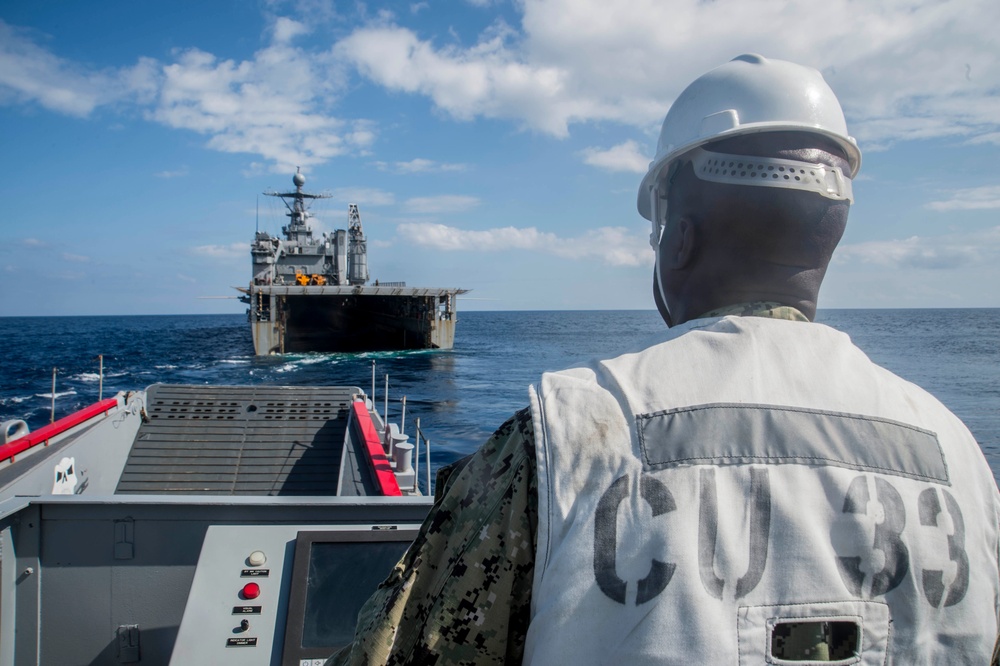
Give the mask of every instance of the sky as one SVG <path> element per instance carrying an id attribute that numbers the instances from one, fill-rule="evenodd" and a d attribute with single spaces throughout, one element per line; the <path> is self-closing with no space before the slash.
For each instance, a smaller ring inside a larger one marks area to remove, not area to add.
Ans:
<path id="1" fill-rule="evenodd" d="M 863 154 L 848 229 L 831 265 L 820 299 L 820 308 L 1000 307 L 1000 1 L 830 0 L 434 0 L 417 2 L 110 0 L 99 2 L 36 0 L 0 3 L 0 290 L 0 316 L 240 313 L 233 287 L 249 283 L 249 244 L 256 228 L 279 235 L 285 208 L 264 190 L 288 191 L 296 167 L 306 175 L 306 191 L 331 195 L 313 206 L 315 231 L 346 228 L 348 203 L 358 204 L 368 241 L 370 277 L 417 287 L 464 287 L 459 310 L 652 309 L 649 227 L 636 211 L 636 189 L 652 158 L 662 118 L 680 91 L 700 74 L 744 52 L 790 60 L 819 69 L 840 99 Z"/>

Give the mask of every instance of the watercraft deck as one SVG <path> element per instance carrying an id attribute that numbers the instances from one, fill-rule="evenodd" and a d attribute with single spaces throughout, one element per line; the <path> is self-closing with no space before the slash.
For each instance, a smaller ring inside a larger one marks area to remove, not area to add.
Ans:
<path id="1" fill-rule="evenodd" d="M 160 384 L 150 387 L 147 393 L 146 416 L 138 431 L 115 493 L 142 494 L 294 495 L 336 495 L 352 395 L 362 393 L 354 387 L 182 386 Z"/>
<path id="2" fill-rule="evenodd" d="M 399 460 L 385 458 L 386 438 L 399 430 L 387 426 L 357 387 L 190 386 L 154 385 L 148 389 L 118 394 L 9 443 L 0 492 L 0 664 L 88 664 L 95 666 L 140 663 L 152 666 L 272 666 L 321 662 L 353 637 L 356 618 L 364 602 L 414 538 L 433 498 L 418 495 L 407 443 L 390 438 Z"/>

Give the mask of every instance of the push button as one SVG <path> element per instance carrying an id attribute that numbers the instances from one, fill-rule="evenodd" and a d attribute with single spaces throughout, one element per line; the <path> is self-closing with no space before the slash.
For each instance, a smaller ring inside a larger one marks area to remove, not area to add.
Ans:
<path id="1" fill-rule="evenodd" d="M 241 591 L 242 598 L 250 600 L 257 598 L 260 594 L 260 585 L 254 582 L 251 582 L 244 585 Z"/>

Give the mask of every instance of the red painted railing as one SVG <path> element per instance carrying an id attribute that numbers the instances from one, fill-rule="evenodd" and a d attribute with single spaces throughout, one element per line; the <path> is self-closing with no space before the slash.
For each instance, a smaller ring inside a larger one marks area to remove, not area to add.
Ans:
<path id="1" fill-rule="evenodd" d="M 62 433 L 93 418 L 105 414 L 110 410 L 118 405 L 118 398 L 109 398 L 89 406 L 13 441 L 0 445 L 0 463 L 9 459 L 13 464 L 15 456 L 26 450 L 43 443 L 47 445 L 49 440 Z"/>
<path id="2" fill-rule="evenodd" d="M 380 493 L 386 496 L 401 496 L 402 494 L 396 478 L 389 461 L 385 455 L 379 436 L 369 413 L 363 401 L 353 401 L 352 406 L 354 416 L 359 426 L 364 444 Z"/>

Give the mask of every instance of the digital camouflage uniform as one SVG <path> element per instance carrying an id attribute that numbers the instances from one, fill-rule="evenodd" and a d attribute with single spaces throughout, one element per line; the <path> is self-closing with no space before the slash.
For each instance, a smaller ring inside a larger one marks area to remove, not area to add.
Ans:
<path id="1" fill-rule="evenodd" d="M 355 642 L 330 659 L 327 664 L 491 664 L 520 663 L 530 616 L 531 585 L 533 577 L 537 512 L 537 492 L 534 448 L 530 410 L 524 408 L 503 424 L 477 452 L 438 472 L 435 503 L 410 549 L 360 611 Z"/>
<path id="2" fill-rule="evenodd" d="M 535 448 L 530 409 L 525 408 L 503 424 L 477 452 L 438 472 L 435 503 L 412 546 L 360 611 L 355 642 L 332 657 L 327 665 L 410 664 L 452 664 L 467 665 L 521 663 L 530 616 L 537 518 L 537 486 Z M 786 624 L 783 635 L 776 637 L 776 653 L 789 660 L 832 661 L 843 658 L 842 644 L 854 642 L 855 637 L 838 635 L 835 627 Z M 754 316 L 797 321 L 809 321 L 798 309 L 771 302 L 752 302 L 721 308 L 706 313 L 701 317 Z"/>

